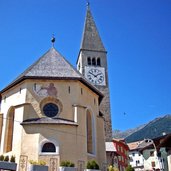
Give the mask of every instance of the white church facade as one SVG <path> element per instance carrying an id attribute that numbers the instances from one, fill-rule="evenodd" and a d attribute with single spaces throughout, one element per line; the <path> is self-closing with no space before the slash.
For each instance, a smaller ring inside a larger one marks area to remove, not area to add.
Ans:
<path id="1" fill-rule="evenodd" d="M 15 80 L 2 90 L 0 91 L 1 97 L 0 124 L 0 153 L 4 155 L 15 155 L 17 163 L 21 162 L 22 157 L 26 160 L 44 160 L 49 167 L 51 159 L 55 159 L 57 166 L 61 161 L 68 160 L 72 161 L 77 166 L 79 161 L 86 162 L 93 159 L 97 161 L 100 165 L 106 162 L 105 141 L 111 139 L 111 125 L 109 95 L 108 85 L 107 66 L 106 52 L 100 38 L 88 5 L 83 35 L 83 40 L 77 63 L 77 70 L 53 47 L 49 49 L 46 53 L 20 75 Z M 94 45 L 92 45 L 89 38 L 90 34 L 95 36 L 93 37 Z M 91 32 L 95 32 L 97 34 L 91 34 Z M 92 28 L 90 32 L 89 26 Z"/>

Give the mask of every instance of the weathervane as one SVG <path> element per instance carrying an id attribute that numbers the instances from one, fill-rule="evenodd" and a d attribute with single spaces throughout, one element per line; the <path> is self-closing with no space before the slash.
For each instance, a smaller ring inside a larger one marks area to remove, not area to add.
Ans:
<path id="1" fill-rule="evenodd" d="M 52 34 L 51 43 L 52 41 L 52 47 L 54 47 L 55 39 L 54 34 Z"/>

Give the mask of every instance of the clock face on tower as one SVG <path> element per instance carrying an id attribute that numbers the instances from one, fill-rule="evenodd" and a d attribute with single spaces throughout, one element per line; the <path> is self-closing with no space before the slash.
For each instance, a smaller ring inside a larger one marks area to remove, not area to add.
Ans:
<path id="1" fill-rule="evenodd" d="M 85 76 L 92 84 L 97 85 L 105 85 L 105 75 L 104 68 L 100 67 L 86 67 L 85 70 Z"/>

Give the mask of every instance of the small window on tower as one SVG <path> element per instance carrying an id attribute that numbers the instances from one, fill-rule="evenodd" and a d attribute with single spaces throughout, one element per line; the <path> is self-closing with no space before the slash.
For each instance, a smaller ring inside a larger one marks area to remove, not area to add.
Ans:
<path id="1" fill-rule="evenodd" d="M 96 66 L 96 59 L 94 57 L 92 60 L 92 65 L 95 66 Z"/>
<path id="2" fill-rule="evenodd" d="M 78 65 L 78 69 L 80 72 L 80 62 Z"/>
<path id="3" fill-rule="evenodd" d="M 6 95 L 4 98 L 4 102 L 6 102 Z"/>
<path id="4" fill-rule="evenodd" d="M 88 56 L 87 61 L 88 65 L 91 65 L 91 58 L 89 57 Z"/>
<path id="5" fill-rule="evenodd" d="M 101 62 L 99 57 L 97 60 L 97 66 L 101 66 Z"/>
<path id="6" fill-rule="evenodd" d="M 34 83 L 34 91 L 36 91 L 36 83 Z"/>

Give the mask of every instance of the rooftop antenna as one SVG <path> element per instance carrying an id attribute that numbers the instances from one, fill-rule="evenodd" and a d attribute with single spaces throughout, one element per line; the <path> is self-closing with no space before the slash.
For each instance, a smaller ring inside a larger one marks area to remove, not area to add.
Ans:
<path id="1" fill-rule="evenodd" d="M 55 39 L 54 34 L 52 34 L 51 43 L 52 41 L 52 47 L 54 47 Z"/>

